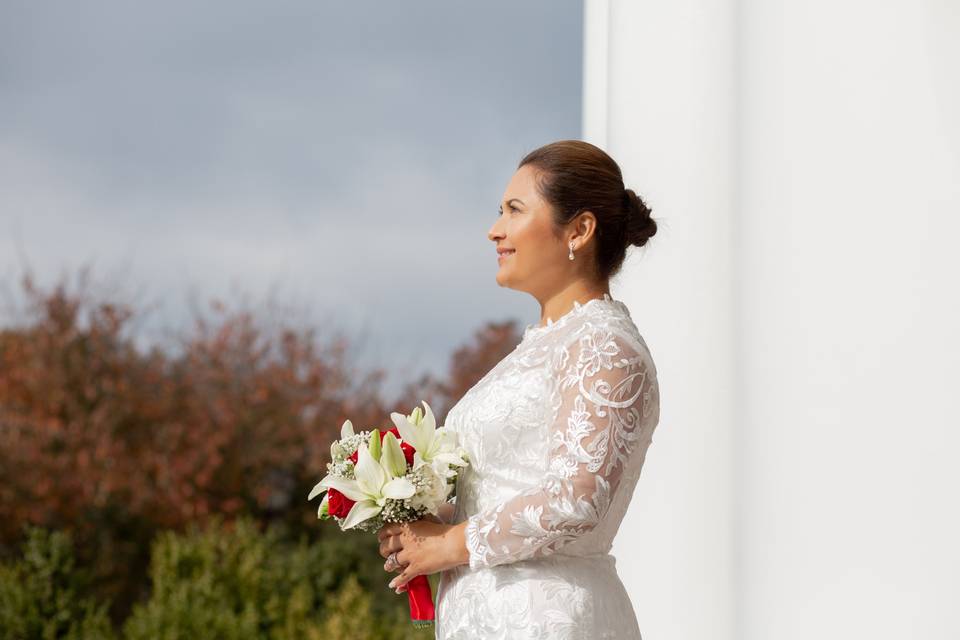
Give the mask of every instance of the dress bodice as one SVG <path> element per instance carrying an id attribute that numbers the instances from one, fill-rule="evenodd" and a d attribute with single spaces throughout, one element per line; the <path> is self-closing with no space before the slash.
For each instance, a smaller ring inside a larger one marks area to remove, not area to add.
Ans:
<path id="1" fill-rule="evenodd" d="M 456 488 L 454 523 L 465 522 L 469 563 L 444 574 L 438 600 L 443 621 L 437 637 L 500 637 L 491 627 L 487 635 L 454 635 L 451 628 L 464 628 L 462 615 L 450 613 L 450 592 L 458 593 L 456 582 L 470 581 L 467 575 L 493 571 L 501 580 L 506 574 L 496 569 L 527 572 L 590 561 L 610 572 L 613 558 L 608 554 L 633 493 L 659 414 L 659 391 L 654 361 L 625 304 L 606 294 L 575 307 L 547 325 L 526 325 L 521 342 L 482 378 L 449 411 L 444 425 L 456 432 L 470 459 L 470 466 L 461 471 Z M 525 621 L 552 630 L 544 637 L 581 637 L 559 632 L 563 616 Z M 502 637 L 522 637 L 515 630 Z M 471 592 L 461 583 L 459 592 Z"/>

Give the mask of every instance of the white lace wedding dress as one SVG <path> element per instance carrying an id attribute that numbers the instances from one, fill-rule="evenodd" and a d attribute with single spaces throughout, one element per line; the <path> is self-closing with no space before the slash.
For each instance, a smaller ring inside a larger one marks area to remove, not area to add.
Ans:
<path id="1" fill-rule="evenodd" d="M 576 305 L 566 314 L 544 326 L 528 325 L 518 346 L 472 387 L 448 413 L 444 424 L 456 431 L 472 462 L 458 479 L 453 524 L 468 520 L 466 534 L 470 563 L 442 572 L 437 592 L 435 638 L 448 640 L 499 639 L 641 639 L 637 619 L 609 551 L 632 496 L 659 416 L 659 392 L 654 362 L 624 303 L 607 295 Z"/>

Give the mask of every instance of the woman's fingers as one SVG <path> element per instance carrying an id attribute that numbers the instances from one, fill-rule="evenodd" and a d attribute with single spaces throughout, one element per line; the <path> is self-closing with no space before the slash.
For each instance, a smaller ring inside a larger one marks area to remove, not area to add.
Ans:
<path id="1" fill-rule="evenodd" d="M 397 572 L 402 571 L 404 567 L 398 563 L 392 562 L 389 558 L 384 564 L 384 570 L 388 572 Z"/>
<path id="2" fill-rule="evenodd" d="M 408 567 L 404 567 L 403 571 L 393 578 L 389 584 L 390 587 L 395 589 L 399 594 L 401 588 L 405 589 L 407 582 L 417 575 L 417 573 Z"/>
<path id="3" fill-rule="evenodd" d="M 393 552 L 402 550 L 403 546 L 401 541 L 398 537 L 394 536 L 388 538 L 382 542 L 379 547 L 379 552 L 382 557 L 386 558 Z"/>
<path id="4" fill-rule="evenodd" d="M 401 577 L 398 575 L 390 582 L 389 587 L 394 589 L 397 594 L 400 594 L 408 591 L 409 586 L 405 583 L 401 584 L 396 584 L 397 580 Z"/>
<path id="5" fill-rule="evenodd" d="M 393 578 L 390 582 L 388 586 L 396 591 L 403 583 L 403 579 L 406 569 L 399 574 Z"/>
<path id="6" fill-rule="evenodd" d="M 400 561 L 399 554 L 403 549 L 398 545 L 397 549 L 395 549 L 386 554 L 387 561 L 384 564 L 384 570 L 388 572 L 402 570 L 405 566 L 403 562 Z"/>
<path id="7" fill-rule="evenodd" d="M 384 565 L 384 570 L 389 572 L 400 570 L 405 566 L 405 562 L 400 559 L 400 554 L 403 550 L 402 542 L 395 536 L 388 539 L 380 545 L 380 554 L 387 559 Z"/>
<path id="8" fill-rule="evenodd" d="M 395 589 L 404 584 L 416 574 L 412 567 L 410 567 L 410 561 L 408 558 L 409 552 L 402 550 L 394 557 L 402 570 L 398 575 L 394 577 L 390 584 L 390 587 Z"/>
<path id="9" fill-rule="evenodd" d="M 385 571 L 399 571 L 398 575 L 393 578 L 390 585 L 398 594 L 407 591 L 407 582 L 418 574 L 411 572 L 409 566 L 410 560 L 406 557 L 410 554 L 404 549 L 401 534 L 408 528 L 408 523 L 391 523 L 381 528 L 378 534 L 380 555 L 388 559 L 384 564 Z M 389 558 L 394 553 L 392 563 Z"/>
<path id="10" fill-rule="evenodd" d="M 391 536 L 399 535 L 400 531 L 400 526 L 396 523 L 388 523 L 382 527 L 378 532 L 378 541 L 383 542 L 384 539 Z"/>

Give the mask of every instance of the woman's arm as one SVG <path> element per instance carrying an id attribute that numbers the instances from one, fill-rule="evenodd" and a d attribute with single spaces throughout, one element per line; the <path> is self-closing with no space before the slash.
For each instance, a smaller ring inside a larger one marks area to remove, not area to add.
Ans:
<path id="1" fill-rule="evenodd" d="M 597 326 L 562 348 L 556 359 L 551 398 L 554 414 L 549 430 L 547 474 L 538 486 L 517 495 L 508 501 L 472 515 L 465 522 L 464 538 L 469 566 L 474 569 L 551 554 L 595 527 L 603 519 L 617 490 L 628 456 L 644 456 L 650 440 L 641 430 L 651 411 L 658 410 L 658 393 L 655 370 L 649 368 L 645 350 L 636 340 L 623 338 L 602 326 Z"/>
<path id="2" fill-rule="evenodd" d="M 398 550 L 397 560 L 407 567 L 391 581 L 391 587 L 401 588 L 415 575 L 433 573 L 464 563 L 475 569 L 550 554 L 592 529 L 606 514 L 629 456 L 645 456 L 651 434 L 642 427 L 655 423 L 659 413 L 659 388 L 651 361 L 640 343 L 611 334 L 609 330 L 598 326 L 557 355 L 554 392 L 549 399 L 556 409 L 549 431 L 547 474 L 539 485 L 454 525 L 425 521 L 386 525 L 381 532 L 381 555 Z"/>
<path id="3" fill-rule="evenodd" d="M 445 563 L 448 568 L 460 565 L 469 564 L 469 553 L 466 544 L 466 532 L 467 522 L 464 521 L 458 524 L 450 525 L 449 529 L 444 533 L 447 562 Z"/>

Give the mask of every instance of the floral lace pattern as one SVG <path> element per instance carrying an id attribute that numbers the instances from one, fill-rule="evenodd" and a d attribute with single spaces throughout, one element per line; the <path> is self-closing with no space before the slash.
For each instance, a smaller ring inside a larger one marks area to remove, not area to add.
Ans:
<path id="1" fill-rule="evenodd" d="M 527 325 L 521 343 L 463 396 L 448 414 L 445 424 L 455 430 L 471 458 L 471 466 L 458 478 L 454 523 L 467 521 L 466 537 L 470 563 L 443 572 L 437 595 L 436 638 L 641 638 L 636 619 L 609 550 L 628 506 L 659 417 L 659 391 L 654 362 L 624 303 L 606 295 L 575 306 L 561 317 L 542 326 Z"/>

